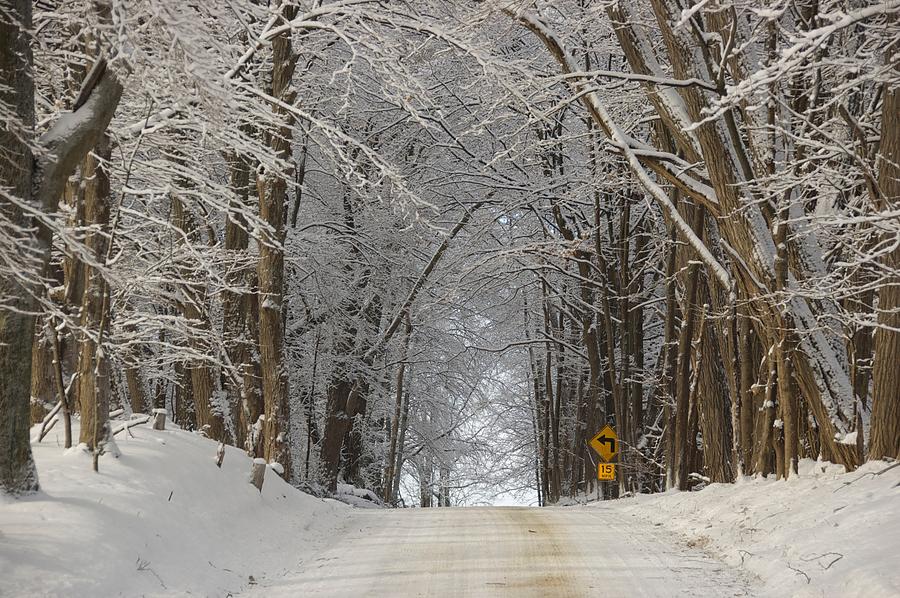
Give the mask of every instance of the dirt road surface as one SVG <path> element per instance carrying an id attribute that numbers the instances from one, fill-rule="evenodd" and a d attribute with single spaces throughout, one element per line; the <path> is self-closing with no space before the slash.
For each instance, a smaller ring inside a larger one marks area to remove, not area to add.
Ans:
<path id="1" fill-rule="evenodd" d="M 248 595 L 295 597 L 475 597 L 665 597 L 686 596 L 719 597 L 751 596 L 751 585 L 714 558 L 673 538 L 660 528 L 638 520 L 625 520 L 610 508 L 538 508 L 496 507 L 492 508 L 446 508 L 357 511 L 344 535 L 335 539 L 331 547 L 279 578 L 262 580 Z"/>

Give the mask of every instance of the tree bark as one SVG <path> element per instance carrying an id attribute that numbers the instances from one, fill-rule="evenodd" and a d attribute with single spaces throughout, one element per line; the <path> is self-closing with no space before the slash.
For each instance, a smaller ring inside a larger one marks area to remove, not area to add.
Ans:
<path id="1" fill-rule="evenodd" d="M 257 268 L 259 301 L 259 342 L 263 400 L 265 411 L 263 434 L 264 457 L 268 463 L 276 462 L 282 465 L 285 479 L 290 481 L 291 473 L 289 432 L 290 414 L 288 398 L 288 379 L 284 361 L 284 259 L 286 188 L 286 179 L 291 173 L 287 172 L 267 172 L 259 183 L 260 218 L 267 224 L 258 242 L 259 258 Z M 271 96 L 288 104 L 292 104 L 296 94 L 289 88 L 298 57 L 291 48 L 291 30 L 286 30 L 272 38 L 272 65 Z M 271 108 L 281 122 L 277 130 L 269 132 L 266 137 L 269 146 L 284 164 L 290 163 L 293 116 L 279 104 Z M 281 14 L 286 21 L 293 19 L 297 11 L 296 6 L 282 3 Z"/>
<path id="2" fill-rule="evenodd" d="M 34 320 L 28 313 L 33 307 L 30 289 L 5 271 L 0 277 L 0 295 L 11 310 L 0 309 L 0 492 L 15 496 L 38 490 L 39 485 L 29 440 L 32 343 Z M 14 109 L 14 115 L 19 121 L 22 135 L 9 123 L 0 128 L 0 148 L 4 148 L 4 156 L 0 163 L 0 185 L 13 196 L 33 203 L 32 189 L 34 161 L 30 145 L 34 124 L 34 88 L 30 39 L 32 24 L 31 0 L 11 0 L 5 4 L 9 8 L 0 14 L 0 82 L 0 103 Z M 41 256 L 33 238 L 13 234 L 12 226 L 22 230 L 30 224 L 22 208 L 9 201 L 4 192 L 0 198 L 0 250 L 10 251 L 20 247 L 32 272 L 38 271 Z"/>
<path id="3" fill-rule="evenodd" d="M 872 401 L 871 434 L 869 449 L 869 459 L 900 458 L 900 248 L 896 246 L 881 259 L 885 279 L 878 291 L 878 327 L 875 334 L 875 352 L 873 366 L 873 377 L 874 381 Z M 880 153 L 878 182 L 881 192 L 883 204 L 880 208 L 884 211 L 896 210 L 900 203 L 900 120 L 900 88 L 894 86 L 885 89 L 882 116 L 882 139 Z M 896 242 L 893 238 L 897 233 L 896 221 L 893 229 L 884 233 L 886 243 Z M 900 53 L 893 52 L 895 60 Z"/>
<path id="4" fill-rule="evenodd" d="M 249 300 L 247 294 L 238 290 L 248 283 L 249 274 L 243 266 L 249 244 L 248 224 L 242 212 L 248 208 L 250 187 L 250 159 L 235 153 L 228 157 L 231 190 L 234 195 L 231 208 L 226 217 L 225 227 L 224 250 L 234 257 L 234 265 L 227 270 L 225 278 L 230 287 L 222 293 L 223 333 L 229 364 L 233 369 L 232 375 L 222 374 L 222 385 L 225 389 L 235 435 L 234 446 L 243 446 L 246 440 L 248 424 L 244 413 L 245 407 L 243 398 L 246 391 L 244 380 L 245 371 L 251 367 L 252 350 L 255 344 L 250 337 L 247 327 Z"/>
<path id="5" fill-rule="evenodd" d="M 675 386 L 676 391 L 675 426 L 675 440 L 674 453 L 676 461 L 676 482 L 680 490 L 688 490 L 689 461 L 694 439 L 689 437 L 691 361 L 691 346 L 696 318 L 696 307 L 699 284 L 699 265 L 695 262 L 688 263 L 683 283 L 685 290 L 682 308 L 683 319 L 679 333 Z M 704 211 L 700 206 L 693 206 L 692 227 L 694 231 L 703 231 Z"/>
<path id="6" fill-rule="evenodd" d="M 36 326 L 33 337 L 33 343 L 31 367 L 31 392 L 30 403 L 31 425 L 40 423 L 49 410 L 53 408 L 58 399 L 55 386 L 53 362 L 53 353 L 50 335 L 56 332 L 48 330 L 47 316 L 36 318 Z"/>
<path id="7" fill-rule="evenodd" d="M 194 403 L 194 411 L 196 418 L 196 427 L 201 433 L 214 440 L 221 441 L 225 439 L 225 428 L 224 419 L 220 406 L 215 404 L 211 366 L 199 359 L 192 359 L 184 365 L 190 377 L 192 390 L 191 397 Z M 181 309 L 184 317 L 194 326 L 205 331 L 210 330 L 211 326 L 209 319 L 205 282 L 186 268 L 183 273 L 184 283 L 182 289 L 183 298 L 181 302 Z M 197 227 L 193 217 L 177 192 L 172 197 L 172 220 L 176 227 L 184 233 L 185 238 L 197 241 L 198 235 Z M 191 339 L 192 348 L 199 353 L 206 353 L 206 346 L 199 340 Z"/>
<path id="8" fill-rule="evenodd" d="M 740 347 L 739 353 L 740 357 L 740 438 L 745 474 L 752 472 L 753 460 L 753 414 L 755 414 L 752 388 L 755 369 L 754 365 L 758 360 L 757 356 L 753 349 L 754 343 L 751 334 L 752 328 L 749 318 L 743 309 L 738 312 L 738 320 Z"/>
<path id="9" fill-rule="evenodd" d="M 108 307 L 105 297 L 106 290 L 103 273 L 95 266 L 85 262 L 82 270 L 84 278 L 80 325 L 82 329 L 78 338 L 78 357 L 76 393 L 81 419 L 79 442 L 84 444 L 97 455 L 110 434 L 108 420 L 110 391 L 109 362 L 100 344 L 101 324 L 108 319 Z M 103 263 L 107 254 L 110 217 L 110 183 L 102 161 L 108 161 L 111 154 L 109 138 L 104 135 L 94 149 L 94 155 L 90 155 L 84 162 L 84 177 L 85 183 L 84 204 L 85 224 L 91 228 L 85 239 L 85 247 L 96 263 Z"/>
<path id="10" fill-rule="evenodd" d="M 700 353 L 697 359 L 699 365 L 698 402 L 700 428 L 703 440 L 703 454 L 705 471 L 711 482 L 718 483 L 735 481 L 731 457 L 732 441 L 731 419 L 729 415 L 729 407 L 731 403 L 728 396 L 729 389 L 721 360 L 726 356 L 712 322 L 707 322 L 702 328 L 698 349 Z M 707 311 L 708 306 L 700 312 L 708 319 Z"/>
<path id="11" fill-rule="evenodd" d="M 262 442 L 262 434 L 254 434 L 254 427 L 260 421 L 260 417 L 265 415 L 265 408 L 262 392 L 262 372 L 259 353 L 259 296 L 257 292 L 256 273 L 252 272 L 251 293 L 244 297 L 247 306 L 246 321 L 247 341 L 250 351 L 250 355 L 244 365 L 242 372 L 242 387 L 240 417 L 240 428 L 244 438 L 242 445 L 251 456 L 258 457 L 264 453 Z"/>
<path id="12" fill-rule="evenodd" d="M 389 447 L 383 485 L 383 498 L 386 503 L 392 504 L 394 500 L 392 483 L 395 469 L 398 465 L 398 458 L 397 451 L 400 421 L 402 410 L 402 403 L 404 392 L 404 380 L 406 368 L 406 364 L 412 332 L 411 318 L 407 315 L 404 333 L 404 341 L 396 377 L 396 391 L 394 411 L 391 423 Z"/>
<path id="13" fill-rule="evenodd" d="M 399 488 L 403 465 L 405 461 L 404 456 L 405 442 L 408 425 L 408 419 L 410 403 L 411 398 L 409 388 L 407 388 L 403 402 L 403 408 L 400 419 L 397 453 L 397 464 L 394 470 L 391 495 L 394 497 L 395 502 L 400 500 Z"/>
<path id="14" fill-rule="evenodd" d="M 63 380 L 62 359 L 62 352 L 60 347 L 59 334 L 55 327 L 51 326 L 49 332 L 53 353 L 53 362 L 52 366 L 58 398 L 62 408 L 64 423 L 64 448 L 71 448 L 72 444 L 72 428 L 71 424 L 72 414 L 72 409 Z"/>
<path id="15" fill-rule="evenodd" d="M 129 362 L 126 366 L 125 371 L 126 384 L 131 406 L 133 413 L 143 413 L 147 411 L 148 407 L 141 370 L 139 365 L 129 357 Z"/>

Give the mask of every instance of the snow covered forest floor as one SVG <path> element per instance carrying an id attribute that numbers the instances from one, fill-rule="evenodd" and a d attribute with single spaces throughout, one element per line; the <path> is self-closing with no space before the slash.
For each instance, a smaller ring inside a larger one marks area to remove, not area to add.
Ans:
<path id="1" fill-rule="evenodd" d="M 228 446 L 222 469 L 215 466 L 216 443 L 182 430 L 155 431 L 147 427 L 134 427 L 132 438 L 120 438 L 121 457 L 103 456 L 99 475 L 90 471 L 90 455 L 77 448 L 64 452 L 58 448 L 55 430 L 34 447 L 44 491 L 25 499 L 0 501 L 0 596 L 229 595 L 278 579 L 329 546 L 355 525 L 356 510 L 334 501 L 318 499 L 299 492 L 274 475 L 268 475 L 261 494 L 247 482 L 251 462 L 244 452 Z M 876 598 L 900 595 L 900 572 L 895 565 L 900 543 L 900 468 L 872 461 L 855 472 L 843 475 L 841 467 L 805 461 L 798 478 L 778 483 L 763 479 L 748 479 L 733 485 L 714 484 L 698 492 L 670 492 L 573 508 L 609 510 L 627 528 L 629 520 L 651 523 L 674 543 L 709 553 L 732 568 L 760 578 L 759 591 L 766 596 L 831 596 Z"/>
<path id="2" fill-rule="evenodd" d="M 806 460 L 800 463 L 800 477 L 781 483 L 761 478 L 743 480 L 734 485 L 713 484 L 698 492 L 670 492 L 611 502 L 598 503 L 591 507 L 620 510 L 625 516 L 648 519 L 663 530 L 678 533 L 687 544 L 713 554 L 732 567 L 743 569 L 761 579 L 762 594 L 766 596 L 872 598 L 900 596 L 900 571 L 897 566 L 897 556 L 900 552 L 900 469 L 885 462 L 869 462 L 851 474 L 832 464 Z"/>
<path id="3" fill-rule="evenodd" d="M 62 451 L 62 431 L 53 430 L 40 444 L 33 442 L 35 458 L 41 470 L 42 492 L 19 500 L 0 499 L 0 596 L 119 596 L 180 595 L 223 596 L 240 591 L 266 575 L 278 575 L 321 547 L 347 519 L 345 505 L 312 497 L 295 489 L 269 471 L 261 494 L 247 482 L 252 460 L 241 450 L 228 446 L 221 470 L 215 466 L 216 443 L 190 432 L 175 430 L 156 431 L 147 426 L 131 428 L 134 438 L 118 436 L 121 457 L 102 456 L 99 475 L 91 472 L 90 455 L 78 447 Z"/>

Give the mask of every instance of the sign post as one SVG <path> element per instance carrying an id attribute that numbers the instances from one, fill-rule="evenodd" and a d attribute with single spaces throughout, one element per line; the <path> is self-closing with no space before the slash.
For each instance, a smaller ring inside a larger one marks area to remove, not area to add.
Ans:
<path id="1" fill-rule="evenodd" d="M 611 462 L 619 452 L 618 437 L 614 429 L 607 424 L 603 429 L 592 438 L 589 443 L 592 448 L 596 451 L 603 462 L 598 464 L 598 480 L 605 481 L 615 481 L 615 463 Z"/>

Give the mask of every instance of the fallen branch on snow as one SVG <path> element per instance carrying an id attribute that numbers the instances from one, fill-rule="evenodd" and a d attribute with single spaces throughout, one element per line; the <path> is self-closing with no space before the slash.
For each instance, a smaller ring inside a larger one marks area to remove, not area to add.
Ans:
<path id="1" fill-rule="evenodd" d="M 113 436 L 114 436 L 132 427 L 148 423 L 152 418 L 148 415 L 144 415 L 139 419 L 133 419 L 125 422 L 113 430 Z"/>

